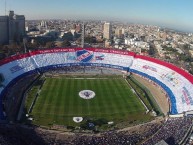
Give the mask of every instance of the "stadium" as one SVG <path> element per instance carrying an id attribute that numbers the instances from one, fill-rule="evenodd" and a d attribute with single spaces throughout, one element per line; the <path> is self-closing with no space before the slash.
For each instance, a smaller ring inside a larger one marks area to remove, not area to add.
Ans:
<path id="1" fill-rule="evenodd" d="M 51 141 L 44 144 L 53 144 L 53 140 L 60 144 L 61 142 L 65 144 L 148 144 L 155 144 L 163 140 L 169 144 L 181 144 L 185 142 L 191 132 L 192 127 L 193 95 L 193 76 L 184 70 L 166 62 L 153 58 L 136 54 L 137 53 L 122 50 L 95 48 L 54 48 L 56 49 L 39 50 L 20 55 L 16 55 L 5 59 L 0 62 L 0 76 L 1 80 L 0 95 L 0 118 L 2 123 L 13 123 L 25 124 L 42 128 L 46 128 L 42 136 L 51 133 L 46 131 L 51 129 L 58 130 L 65 129 L 78 131 L 71 136 L 67 134 L 64 140 L 53 138 L 46 137 Z M 137 125 L 142 130 L 132 133 L 123 128 L 128 127 Z M 84 129 L 90 132 L 104 131 L 99 136 L 91 135 L 85 135 Z M 164 120 L 162 120 L 157 124 L 153 124 L 156 118 L 160 116 L 164 116 Z M 153 90 L 162 92 L 160 97 L 156 98 Z M 154 89 L 149 89 L 148 84 L 152 85 Z"/>

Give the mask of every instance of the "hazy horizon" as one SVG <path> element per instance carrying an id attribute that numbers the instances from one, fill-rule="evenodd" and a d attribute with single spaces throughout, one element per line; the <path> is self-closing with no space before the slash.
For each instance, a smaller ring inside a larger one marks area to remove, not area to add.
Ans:
<path id="1" fill-rule="evenodd" d="M 40 0 L 42 1 L 35 0 L 31 1 L 21 0 L 6 0 L 6 13 L 7 15 L 9 10 L 14 10 L 15 13 L 21 15 L 25 15 L 26 20 L 56 19 L 67 19 L 82 20 L 80 19 L 89 20 L 96 20 L 117 21 L 149 25 L 155 25 L 169 28 L 187 32 L 193 32 L 193 11 L 192 7 L 193 5 L 193 1 L 191 0 L 182 1 L 180 0 L 145 0 L 144 1 L 138 0 L 133 1 L 129 0 L 123 0 L 119 1 L 113 0 L 99 0 L 95 1 L 85 0 L 60 0 L 56 1 L 48 0 Z M 0 16 L 5 15 L 5 0 L 0 0 Z"/>

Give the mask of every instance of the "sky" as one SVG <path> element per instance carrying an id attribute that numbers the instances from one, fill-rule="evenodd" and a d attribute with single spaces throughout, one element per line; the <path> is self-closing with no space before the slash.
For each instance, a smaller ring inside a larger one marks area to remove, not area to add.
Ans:
<path id="1" fill-rule="evenodd" d="M 37 19 L 75 19 L 82 20 L 80 19 L 89 20 L 95 20 L 118 21 L 141 24 L 156 25 L 161 26 L 189 32 L 193 32 L 193 0 L 6 0 L 6 13 L 7 15 L 9 10 L 13 10 L 17 14 L 25 15 L 26 20 Z M 5 15 L 5 0 L 0 0 L 0 15 Z"/>

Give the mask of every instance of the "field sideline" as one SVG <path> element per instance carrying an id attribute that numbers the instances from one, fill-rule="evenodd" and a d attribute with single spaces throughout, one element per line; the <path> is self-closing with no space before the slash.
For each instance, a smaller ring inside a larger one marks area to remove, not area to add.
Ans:
<path id="1" fill-rule="evenodd" d="M 51 126 L 52 124 L 56 124 L 70 126 L 74 126 L 76 125 L 71 118 L 76 117 L 87 117 L 97 119 L 103 118 L 109 121 L 114 121 L 115 123 L 119 123 L 123 121 L 140 121 L 147 120 L 150 116 L 144 114 L 146 110 L 140 101 L 134 93 L 133 93 L 124 79 L 120 77 L 116 78 L 91 78 L 87 79 L 58 77 L 59 78 L 47 78 L 38 97 L 34 107 L 30 115 L 34 118 L 33 123 L 38 125 Z M 90 90 L 94 91 L 96 95 L 93 99 L 87 100 L 80 98 L 78 94 L 82 90 Z"/>

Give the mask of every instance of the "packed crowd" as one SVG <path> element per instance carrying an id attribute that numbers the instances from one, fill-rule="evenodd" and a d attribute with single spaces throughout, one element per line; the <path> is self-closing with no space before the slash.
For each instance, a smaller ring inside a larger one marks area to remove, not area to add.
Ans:
<path id="1" fill-rule="evenodd" d="M 159 131 L 152 136 L 152 137 L 145 141 L 142 145 L 153 145 L 162 140 L 164 140 L 169 144 L 178 144 L 183 138 L 186 134 L 189 128 L 191 127 L 192 123 L 192 117 L 186 117 L 184 118 L 176 118 L 170 119 L 170 118 L 164 123 L 163 127 L 161 127 Z"/>
<path id="2" fill-rule="evenodd" d="M 11 125 L 1 124 L 0 127 L 0 145 L 45 145 L 48 143 L 46 142 L 45 142 L 42 136 L 36 132 L 34 128 L 30 128 L 32 129 L 22 127 L 19 125 Z"/>
<path id="3" fill-rule="evenodd" d="M 17 126 L 12 125 L 7 127 L 7 128 L 4 126 L 0 126 L 0 128 L 2 128 L 0 132 L 0 143 L 2 143 L 5 145 L 13 144 L 18 145 L 18 144 L 23 145 L 28 144 L 29 142 L 33 145 L 39 145 L 39 144 L 43 145 L 47 145 L 51 144 L 60 145 L 64 144 L 73 145 L 86 145 L 113 144 L 117 145 L 122 144 L 120 145 L 127 144 L 134 144 L 138 143 L 142 141 L 146 138 L 150 136 L 159 129 L 159 125 L 156 123 L 152 123 L 148 124 L 144 124 L 141 128 L 145 129 L 140 131 L 139 130 L 131 131 L 125 130 L 127 131 L 122 131 L 118 132 L 114 130 L 115 131 L 110 131 L 100 134 L 93 134 L 93 133 L 89 135 L 88 134 L 76 133 L 69 133 L 63 134 L 57 133 L 53 131 L 47 131 L 47 130 L 29 127 Z M 152 132 L 151 133 L 146 130 L 152 130 Z"/>
<path id="4" fill-rule="evenodd" d="M 66 66 L 62 67 L 58 68 L 59 67 L 53 68 L 42 70 L 42 72 L 46 72 L 52 74 L 73 74 L 71 73 L 76 74 L 111 74 L 109 75 L 116 74 L 121 75 L 122 73 L 122 72 L 115 69 L 110 68 L 106 68 L 93 66 L 69 66 L 67 67 Z"/>
<path id="5" fill-rule="evenodd" d="M 162 140 L 163 140 L 170 145 L 180 144 L 179 143 L 183 138 L 192 124 L 192 118 L 179 118 L 169 119 L 164 122 L 154 123 L 150 123 L 138 126 L 138 128 L 134 128 L 132 129 L 119 131 L 115 130 L 109 131 L 99 134 L 92 134 L 72 133 L 62 133 L 54 131 L 45 130 L 40 128 L 36 128 L 18 125 L 0 125 L 0 144 L 7 145 L 28 145 L 26 144 L 35 145 L 40 145 L 38 144 L 45 145 L 51 144 L 58 145 L 66 144 L 77 145 L 102 145 L 106 144 L 115 145 L 133 145 L 137 144 L 148 145 L 153 145 L 157 143 Z"/>
<path id="6" fill-rule="evenodd" d="M 4 104 L 4 108 L 7 114 L 7 116 L 6 116 L 9 121 L 13 121 L 15 120 L 18 113 L 19 108 L 21 104 L 20 103 L 24 94 L 24 93 L 29 86 L 38 76 L 37 72 L 36 74 L 34 73 L 35 74 L 30 74 L 32 75 L 25 76 L 14 82 L 12 82 L 12 84 L 6 88 L 6 90 L 3 99 Z"/>
<path id="7" fill-rule="evenodd" d="M 44 73 L 44 72 L 48 72 L 54 74 L 58 74 L 73 73 L 83 73 L 84 71 L 84 66 L 64 66 L 60 67 L 55 67 L 39 70 Z"/>
<path id="8" fill-rule="evenodd" d="M 187 133 L 192 124 L 192 118 L 188 117 L 184 117 L 186 118 L 171 118 L 166 121 L 161 123 L 161 125 L 155 124 L 146 124 L 143 126 L 139 127 L 139 130 L 135 131 L 128 131 L 130 130 L 123 131 L 119 131 L 119 132 L 115 130 L 106 132 L 99 135 L 87 135 L 75 134 L 71 140 L 64 140 L 67 142 L 64 142 L 69 144 L 84 145 L 102 145 L 106 144 L 115 145 L 133 145 L 137 144 L 148 145 L 153 145 L 163 140 L 170 145 L 179 144 L 181 140 L 183 140 L 184 137 Z M 63 144 L 58 140 L 57 143 L 59 144 Z M 145 127 L 146 129 L 142 128 Z"/>
<path id="9" fill-rule="evenodd" d="M 93 145 L 102 145 L 106 144 L 113 145 L 133 145 L 138 144 L 151 135 L 152 135 L 153 131 L 158 129 L 155 127 L 153 128 L 152 129 L 152 133 L 147 132 L 147 133 L 142 134 L 141 132 L 135 133 L 130 133 L 126 131 L 117 132 L 115 131 L 105 132 L 107 133 L 101 134 L 103 135 L 99 137 L 95 136 L 89 137 L 91 136 L 77 136 L 75 140 L 73 140 L 74 144 L 79 145 L 86 145 L 84 144 Z"/>

